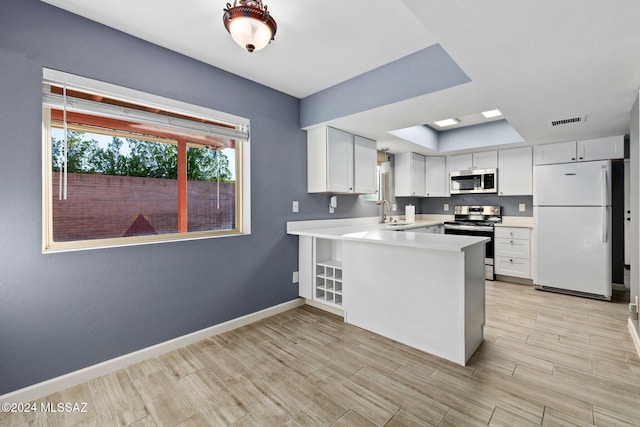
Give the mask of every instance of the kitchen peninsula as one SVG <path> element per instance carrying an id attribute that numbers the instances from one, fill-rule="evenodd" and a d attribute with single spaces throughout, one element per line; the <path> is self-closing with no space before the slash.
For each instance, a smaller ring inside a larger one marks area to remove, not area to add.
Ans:
<path id="1" fill-rule="evenodd" d="M 347 322 L 464 366 L 482 341 L 485 305 L 484 286 L 484 254 L 487 238 L 466 236 L 424 233 L 426 227 L 436 225 L 439 221 L 420 221 L 413 224 L 396 225 L 378 224 L 374 218 L 340 220 L 300 221 L 287 223 L 287 233 L 299 236 L 299 277 L 300 295 L 320 307 L 339 309 Z"/>

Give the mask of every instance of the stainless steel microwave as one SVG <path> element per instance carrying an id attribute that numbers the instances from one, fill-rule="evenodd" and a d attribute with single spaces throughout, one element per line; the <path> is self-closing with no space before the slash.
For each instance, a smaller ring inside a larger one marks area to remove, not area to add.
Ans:
<path id="1" fill-rule="evenodd" d="M 450 194 L 456 194 L 481 193 L 497 193 L 497 169 L 480 169 L 478 170 L 471 170 L 455 172 L 450 172 Z"/>

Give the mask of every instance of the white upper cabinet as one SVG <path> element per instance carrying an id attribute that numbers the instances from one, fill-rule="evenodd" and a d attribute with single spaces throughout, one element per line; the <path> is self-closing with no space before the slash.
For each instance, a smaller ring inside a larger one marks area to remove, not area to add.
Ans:
<path id="1" fill-rule="evenodd" d="M 473 165 L 472 169 L 494 169 L 498 167 L 498 151 L 486 151 L 484 152 L 473 153 Z"/>
<path id="2" fill-rule="evenodd" d="M 354 137 L 354 184 L 355 192 L 361 194 L 371 194 L 377 192 L 377 173 L 376 169 L 377 163 L 377 154 L 376 141 L 356 135 Z"/>
<path id="3" fill-rule="evenodd" d="M 564 142 L 534 146 L 534 164 L 538 165 L 558 163 L 564 163 L 576 161 L 577 157 L 577 149 L 575 141 Z"/>
<path id="4" fill-rule="evenodd" d="M 395 170 L 394 174 L 395 182 L 395 197 L 425 197 L 425 185 L 426 181 L 425 174 L 425 161 L 424 156 L 416 153 L 401 153 L 395 155 Z"/>
<path id="5" fill-rule="evenodd" d="M 581 161 L 604 160 L 609 159 L 619 159 L 624 158 L 624 136 L 622 135 L 616 136 L 599 138 L 577 141 L 577 146 L 578 160 Z"/>
<path id="6" fill-rule="evenodd" d="M 447 190 L 448 178 L 446 167 L 446 157 L 442 156 L 425 156 L 425 173 L 426 177 L 425 190 L 425 197 L 445 197 L 449 195 Z"/>
<path id="7" fill-rule="evenodd" d="M 586 161 L 624 158 L 624 135 L 607 137 L 576 141 L 563 142 L 550 144 L 539 145 L 534 147 L 534 165 L 538 165 L 558 163 L 565 163 L 579 161 Z"/>
<path id="8" fill-rule="evenodd" d="M 467 170 L 473 170 L 473 156 L 470 152 L 465 154 L 453 155 L 447 157 L 446 161 L 447 173 L 452 172 Z"/>
<path id="9" fill-rule="evenodd" d="M 502 196 L 513 195 L 532 195 L 533 191 L 532 166 L 533 166 L 532 155 L 532 147 L 517 148 L 500 150 L 498 152 L 498 195 Z"/>
<path id="10" fill-rule="evenodd" d="M 447 168 L 448 172 L 453 172 L 457 171 L 481 169 L 493 169 L 497 168 L 498 160 L 497 151 L 487 151 L 483 152 L 471 153 L 447 156 Z"/>
<path id="11" fill-rule="evenodd" d="M 497 151 L 490 151 L 452 155 L 446 157 L 446 172 L 445 177 L 446 194 L 448 197 L 450 190 L 450 173 L 454 172 L 479 169 L 495 169 L 498 165 L 498 160 Z"/>
<path id="12" fill-rule="evenodd" d="M 308 193 L 350 193 L 357 194 L 374 193 L 376 189 L 376 145 L 375 141 L 360 137 L 334 128 L 324 126 L 307 130 L 307 157 Z"/>
<path id="13" fill-rule="evenodd" d="M 346 132 L 331 128 L 328 128 L 327 133 L 328 136 L 326 145 L 327 149 L 327 184 L 326 191 L 345 193 L 354 191 L 354 153 L 353 136 Z"/>

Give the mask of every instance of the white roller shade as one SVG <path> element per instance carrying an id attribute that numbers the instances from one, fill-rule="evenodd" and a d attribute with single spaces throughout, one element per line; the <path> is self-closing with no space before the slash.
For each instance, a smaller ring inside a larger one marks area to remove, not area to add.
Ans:
<path id="1" fill-rule="evenodd" d="M 66 111 L 95 115 L 109 118 L 129 121 L 159 126 L 185 132 L 197 132 L 218 137 L 243 141 L 247 140 L 249 136 L 247 131 L 220 126 L 163 115 L 115 105 L 66 96 Z M 65 96 L 43 91 L 43 107 L 63 110 L 65 107 Z"/>
<path id="2" fill-rule="evenodd" d="M 154 109 L 194 119 L 190 120 L 146 111 L 78 98 L 67 96 L 67 111 L 82 113 L 169 128 L 185 132 L 197 132 L 216 137 L 241 141 L 249 141 L 249 119 L 232 114 L 156 95 L 47 68 L 43 68 L 43 106 L 63 110 L 64 100 L 61 94 L 51 93 L 50 86 L 55 86 L 61 88 L 66 87 L 68 91 L 77 91 Z M 215 123 L 202 123 L 197 120 L 202 120 Z"/>

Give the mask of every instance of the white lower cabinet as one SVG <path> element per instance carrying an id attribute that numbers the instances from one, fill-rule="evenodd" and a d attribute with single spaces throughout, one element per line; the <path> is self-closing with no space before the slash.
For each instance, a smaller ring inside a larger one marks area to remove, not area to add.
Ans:
<path id="1" fill-rule="evenodd" d="M 528 279 L 531 277 L 530 272 L 530 229 L 522 227 L 495 227 L 494 247 L 495 259 L 495 273 L 498 274 Z"/>
<path id="2" fill-rule="evenodd" d="M 530 260 L 526 259 L 522 259 L 510 257 L 496 257 L 495 262 L 495 273 L 501 275 L 530 279 Z"/>
<path id="3" fill-rule="evenodd" d="M 299 236 L 298 253 L 298 262 L 299 280 L 298 284 L 299 292 L 299 296 L 304 298 L 311 299 L 313 298 L 314 290 L 314 276 L 315 272 L 314 265 L 313 256 L 314 238 L 310 236 Z"/>
<path id="4" fill-rule="evenodd" d="M 424 233 L 437 234 L 444 234 L 444 226 L 440 224 L 436 225 L 433 225 L 415 228 L 411 228 L 406 230 L 407 231 Z"/>

